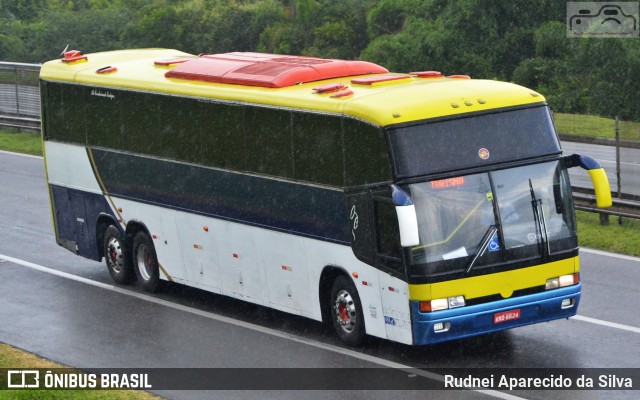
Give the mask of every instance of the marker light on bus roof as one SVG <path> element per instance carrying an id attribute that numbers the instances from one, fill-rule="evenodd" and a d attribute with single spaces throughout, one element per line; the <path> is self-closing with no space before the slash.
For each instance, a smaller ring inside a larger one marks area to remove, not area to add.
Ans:
<path id="1" fill-rule="evenodd" d="M 414 75 L 420 78 L 441 78 L 445 76 L 439 71 L 418 71 L 416 72 L 410 72 L 410 75 Z"/>
<path id="2" fill-rule="evenodd" d="M 346 84 L 340 83 L 330 83 L 332 84 L 327 84 L 313 88 L 314 93 L 318 94 L 335 92 L 343 90 L 347 88 Z"/>
<path id="3" fill-rule="evenodd" d="M 80 61 L 86 61 L 88 60 L 87 56 L 83 55 L 81 51 L 77 50 L 68 50 L 68 52 L 66 48 L 65 49 L 61 55 L 64 57 L 61 60 L 62 62 L 67 63 L 74 63 Z"/>
<path id="4" fill-rule="evenodd" d="M 339 92 L 330 96 L 330 98 L 338 98 L 347 97 L 352 95 L 355 93 L 351 90 L 345 90 L 340 92 Z"/>
<path id="5" fill-rule="evenodd" d="M 470 79 L 472 78 L 468 75 L 450 75 L 445 77 L 455 79 Z"/>

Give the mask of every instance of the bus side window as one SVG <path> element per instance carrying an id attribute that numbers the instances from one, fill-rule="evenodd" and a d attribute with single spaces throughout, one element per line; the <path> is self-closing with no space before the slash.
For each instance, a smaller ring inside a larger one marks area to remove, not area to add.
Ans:
<path id="1" fill-rule="evenodd" d="M 348 197 L 349 215 L 349 230 L 351 237 L 353 251 L 358 259 L 370 265 L 374 265 L 374 247 L 373 242 L 371 216 L 369 202 L 369 195 L 364 191 L 363 193 L 353 194 Z"/>
<path id="2" fill-rule="evenodd" d="M 402 261 L 402 249 L 400 243 L 398 222 L 396 213 L 395 206 L 390 199 L 377 199 L 375 197 L 373 202 L 376 245 L 377 258 L 376 259 L 378 267 L 382 269 L 390 270 L 403 276 L 404 274 L 404 269 Z"/>
<path id="3" fill-rule="evenodd" d="M 250 172 L 286 178 L 293 178 L 292 138 L 292 117 L 291 112 L 260 107 L 245 107 L 246 146 L 247 168 Z"/>
<path id="4" fill-rule="evenodd" d="M 344 159 L 341 119 L 337 117 L 306 113 L 294 113 L 293 151 L 294 171 L 294 178 L 303 181 L 324 184 L 339 187 L 344 186 Z"/>

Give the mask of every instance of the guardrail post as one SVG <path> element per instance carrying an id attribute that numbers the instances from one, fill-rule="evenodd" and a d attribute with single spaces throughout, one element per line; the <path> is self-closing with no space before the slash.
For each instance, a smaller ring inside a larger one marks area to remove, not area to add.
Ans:
<path id="1" fill-rule="evenodd" d="M 609 214 L 601 213 L 599 213 L 600 221 L 600 225 L 604 226 L 609 225 Z"/>
<path id="2" fill-rule="evenodd" d="M 619 123 L 619 118 L 616 114 L 615 119 L 615 132 L 616 154 L 616 167 L 617 189 L 617 196 L 620 200 L 622 191 L 621 188 L 621 169 L 620 150 L 620 146 Z M 622 226 L 623 221 L 622 216 L 618 216 L 618 224 Z"/>
<path id="3" fill-rule="evenodd" d="M 18 72 L 17 68 L 13 68 L 14 76 L 15 89 L 16 107 L 16 113 L 18 117 L 21 117 L 20 109 L 19 88 L 19 83 Z"/>

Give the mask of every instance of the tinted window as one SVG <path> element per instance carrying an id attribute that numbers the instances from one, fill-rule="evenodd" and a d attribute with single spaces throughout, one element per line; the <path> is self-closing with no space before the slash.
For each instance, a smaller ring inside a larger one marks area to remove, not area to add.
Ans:
<path id="1" fill-rule="evenodd" d="M 343 186 L 344 180 L 344 167 L 341 122 L 340 118 L 313 114 L 294 113 L 294 134 L 293 138 L 294 160 L 294 175 L 296 179 L 335 186 Z"/>
<path id="2" fill-rule="evenodd" d="M 192 137 L 187 140 L 191 143 L 191 150 L 196 155 L 195 162 L 226 169 L 239 170 L 245 170 L 245 145 L 243 107 L 239 106 L 207 102 L 203 100 L 192 100 L 189 106 L 189 113 L 188 118 L 195 123 L 194 131 L 190 133 Z"/>
<path id="3" fill-rule="evenodd" d="M 200 137 L 195 135 L 197 123 L 197 119 L 193 118 L 196 114 L 193 107 L 194 99 L 169 96 L 155 96 L 155 101 L 157 105 L 158 128 L 153 139 L 158 142 L 158 156 L 190 162 L 196 162 L 198 158 L 199 148 L 203 146 L 200 142 Z M 145 95 L 152 102 L 151 95 Z"/>
<path id="4" fill-rule="evenodd" d="M 135 152 L 145 154 L 158 155 L 162 151 L 160 143 L 157 139 L 158 133 L 158 110 L 156 96 L 140 93 L 123 91 L 118 93 L 118 102 L 120 109 L 121 123 L 120 140 L 118 145 L 113 147 L 124 151 Z"/>
<path id="5" fill-rule="evenodd" d="M 394 161 L 398 177 L 407 177 L 424 175 L 515 160 L 520 160 L 544 155 L 560 153 L 560 146 L 547 107 L 537 107 L 489 114 L 472 116 L 390 129 L 389 134 Z"/>
<path id="6" fill-rule="evenodd" d="M 82 117 L 70 118 L 65 115 L 66 122 L 76 123 L 83 120 L 86 121 L 87 133 L 87 142 L 92 145 L 113 148 L 118 148 L 122 147 L 122 139 L 123 135 L 121 123 L 121 109 L 123 101 L 127 101 L 126 97 L 122 96 L 122 92 L 99 88 L 83 88 L 84 92 L 83 97 L 83 104 L 78 105 L 78 110 L 84 113 Z M 127 112 L 138 115 L 137 111 L 133 113 L 130 100 L 127 104 Z"/>
<path id="7" fill-rule="evenodd" d="M 246 107 L 245 111 L 246 135 L 246 145 L 247 167 L 249 171 L 269 175 L 285 177 L 293 177 L 291 117 L 291 112 L 257 107 Z"/>
<path id="8" fill-rule="evenodd" d="M 394 204 L 389 200 L 380 200 L 376 199 L 374 202 L 374 217 L 376 228 L 376 241 L 377 251 L 379 255 L 387 256 L 397 258 L 401 258 L 401 248 L 399 238 L 398 220 Z"/>
<path id="9" fill-rule="evenodd" d="M 346 186 L 356 186 L 381 182 L 391 181 L 391 168 L 388 153 L 388 149 L 386 140 L 380 128 L 356 120 L 343 118 L 345 164 Z"/>
<path id="10" fill-rule="evenodd" d="M 46 119 L 45 124 L 49 138 L 65 142 L 80 143 L 84 144 L 86 141 L 85 126 L 85 120 L 83 90 L 87 89 L 80 86 L 54 83 L 48 82 L 42 82 L 46 85 L 45 100 L 45 115 Z"/>

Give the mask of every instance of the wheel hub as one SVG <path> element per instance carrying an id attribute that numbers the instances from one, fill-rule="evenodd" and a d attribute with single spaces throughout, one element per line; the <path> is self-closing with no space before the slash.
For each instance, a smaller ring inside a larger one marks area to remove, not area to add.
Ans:
<path id="1" fill-rule="evenodd" d="M 149 251 L 145 245 L 141 245 L 138 250 L 136 260 L 138 269 L 141 275 L 144 280 L 149 280 L 151 277 L 150 269 L 151 269 L 154 261 Z"/>
<path id="2" fill-rule="evenodd" d="M 116 238 L 112 238 L 108 241 L 107 248 L 107 252 L 106 256 L 110 266 L 114 271 L 118 273 L 122 272 L 123 268 L 122 260 L 123 260 L 122 248 L 121 248 L 120 244 Z"/>
<path id="3" fill-rule="evenodd" d="M 338 324 L 344 331 L 349 333 L 352 332 L 355 327 L 357 318 L 356 307 L 352 297 L 347 291 L 341 290 L 336 297 L 333 308 L 334 310 L 336 320 Z"/>

